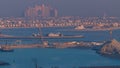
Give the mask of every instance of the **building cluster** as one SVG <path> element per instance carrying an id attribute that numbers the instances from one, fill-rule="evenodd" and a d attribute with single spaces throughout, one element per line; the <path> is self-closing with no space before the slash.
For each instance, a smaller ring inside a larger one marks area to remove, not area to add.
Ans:
<path id="1" fill-rule="evenodd" d="M 43 4 L 41 5 L 36 5 L 33 7 L 28 7 L 25 12 L 25 17 L 35 18 L 38 17 L 57 17 L 58 16 L 58 12 L 57 9 L 51 7 Z"/>
<path id="2" fill-rule="evenodd" d="M 85 28 L 100 29 L 114 27 L 120 28 L 120 18 L 118 17 L 108 17 L 105 15 L 102 17 L 88 17 L 72 16 L 68 16 L 60 17 L 59 18 L 57 9 L 51 7 L 47 5 L 41 4 L 43 5 L 36 5 L 33 7 L 28 7 L 25 11 L 25 17 L 23 18 L 16 18 L 12 17 L 0 18 L 0 28 L 16 28 L 21 27 L 19 28 L 23 27 L 22 28 L 26 27 L 24 28 L 39 27 L 39 28 L 46 27 L 65 27 L 69 26 L 76 27 L 75 29 L 87 29 Z"/>
<path id="3" fill-rule="evenodd" d="M 102 17 L 77 17 L 68 16 L 64 17 L 56 17 L 58 18 L 54 17 L 50 17 L 37 19 L 33 19 L 19 18 L 0 18 L 0 28 L 16 28 L 20 27 L 24 28 L 39 27 L 62 27 L 73 26 L 71 27 L 75 26 L 74 27 L 82 25 L 83 28 L 84 26 L 84 30 L 86 28 L 92 28 L 96 29 L 103 28 L 116 27 L 114 28 L 118 27 L 119 29 L 120 25 L 120 18 L 116 17 L 108 17 L 105 19 Z"/>

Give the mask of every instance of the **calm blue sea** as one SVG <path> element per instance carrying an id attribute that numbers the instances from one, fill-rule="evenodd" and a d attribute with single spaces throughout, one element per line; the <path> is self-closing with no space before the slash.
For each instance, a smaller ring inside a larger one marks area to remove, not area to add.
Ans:
<path id="1" fill-rule="evenodd" d="M 13 52 L 0 52 L 0 61 L 5 61 L 10 63 L 12 65 L 8 66 L 0 66 L 0 68 L 35 68 L 35 64 L 34 61 L 35 59 L 39 67 L 46 68 L 51 68 L 55 66 L 59 67 L 60 68 L 69 68 L 85 66 L 98 66 L 115 65 L 120 65 L 120 60 L 118 59 L 110 58 L 102 56 L 98 54 L 94 51 L 89 49 L 62 49 L 44 48 L 33 48 L 29 49 L 15 49 L 15 51 Z M 109 31 L 72 31 L 70 26 L 66 28 L 42 28 L 42 34 L 45 36 L 49 33 L 53 32 L 54 33 L 60 32 L 61 33 L 64 35 L 83 35 L 84 37 L 85 38 L 81 38 L 61 39 L 43 39 L 45 40 L 49 42 L 49 43 L 58 42 L 76 41 L 105 41 L 110 39 Z M 18 36 L 32 36 L 33 33 L 39 33 L 39 29 L 37 28 L 17 28 L 15 29 L 1 29 L 2 34 Z M 41 43 L 41 40 L 39 39 L 0 39 L 0 43 L 3 44 L 14 44 L 16 40 L 21 40 L 21 44 L 26 44 Z M 120 38 L 120 30 L 114 30 L 113 33 L 113 38 L 117 39 L 119 42 Z"/>

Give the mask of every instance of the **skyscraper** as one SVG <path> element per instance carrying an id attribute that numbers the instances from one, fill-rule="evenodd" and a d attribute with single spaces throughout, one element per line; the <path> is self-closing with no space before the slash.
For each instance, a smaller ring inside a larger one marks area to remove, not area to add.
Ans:
<path id="1" fill-rule="evenodd" d="M 35 5 L 34 7 L 30 7 L 26 9 L 25 13 L 25 17 L 57 17 L 58 16 L 58 12 L 57 9 L 55 9 L 49 6 L 47 6 L 43 4 L 41 5 Z"/>

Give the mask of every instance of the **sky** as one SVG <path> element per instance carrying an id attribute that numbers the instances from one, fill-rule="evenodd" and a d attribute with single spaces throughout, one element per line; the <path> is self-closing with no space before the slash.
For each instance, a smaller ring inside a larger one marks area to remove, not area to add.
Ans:
<path id="1" fill-rule="evenodd" d="M 24 16 L 24 12 L 26 8 L 30 6 L 34 6 L 36 4 L 48 4 L 55 8 L 57 8 L 59 13 L 59 16 L 103 16 L 105 14 L 109 16 L 120 16 L 120 0 L 0 0 L 0 17 L 22 17 Z"/>

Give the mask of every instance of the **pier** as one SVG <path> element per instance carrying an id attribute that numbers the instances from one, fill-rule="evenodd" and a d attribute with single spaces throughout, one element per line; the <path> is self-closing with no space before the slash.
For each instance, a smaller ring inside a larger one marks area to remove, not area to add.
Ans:
<path id="1" fill-rule="evenodd" d="M 17 45 L 13 44 L 14 45 L 0 45 L 0 49 L 4 48 L 5 49 L 13 49 L 26 48 L 48 48 L 49 46 L 48 45 L 40 44 L 21 44 Z"/>
<path id="2" fill-rule="evenodd" d="M 5 37 L 0 37 L 0 39 L 42 39 L 40 38 L 44 39 L 42 38 L 47 39 L 48 37 L 48 39 L 61 38 L 83 38 L 85 36 L 79 35 L 77 36 L 62 36 L 52 37 L 44 36 L 40 37 L 28 36 L 17 36 Z"/>
<path id="3" fill-rule="evenodd" d="M 22 44 L 20 45 L 0 45 L 0 47 L 5 48 L 15 49 L 18 48 L 43 48 L 47 47 L 41 44 Z"/>
<path id="4" fill-rule="evenodd" d="M 24 48 L 74 48 L 78 47 L 91 48 L 95 46 L 100 46 L 105 42 L 84 42 L 86 41 L 82 42 L 84 41 L 76 42 L 78 41 L 64 42 L 59 43 L 61 42 L 56 42 L 51 44 L 50 45 L 48 41 L 43 41 L 43 43 L 41 44 L 14 44 L 4 45 L 6 44 L 0 45 L 0 48 L 11 49 Z"/>

